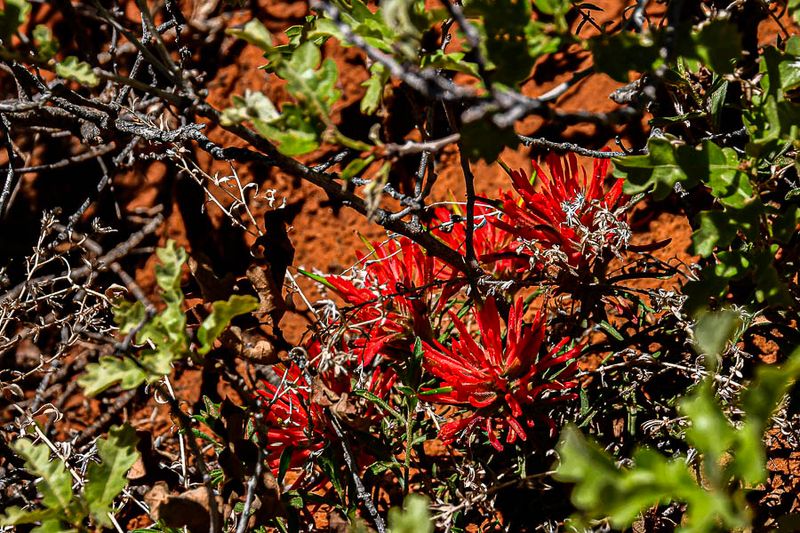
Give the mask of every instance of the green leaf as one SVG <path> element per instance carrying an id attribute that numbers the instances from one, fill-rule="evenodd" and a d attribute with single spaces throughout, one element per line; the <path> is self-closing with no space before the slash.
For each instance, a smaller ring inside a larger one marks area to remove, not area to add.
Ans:
<path id="1" fill-rule="evenodd" d="M 392 533 L 433 533 L 434 529 L 434 522 L 431 517 L 428 507 L 428 499 L 423 496 L 415 494 L 409 494 L 405 499 L 403 503 L 403 508 L 394 507 L 389 510 L 388 517 L 388 525 Z"/>
<path id="2" fill-rule="evenodd" d="M 421 66 L 423 67 L 439 69 L 462 73 L 478 77 L 479 75 L 477 64 L 463 60 L 467 56 L 462 52 L 453 52 L 445 53 L 442 49 L 438 49 L 432 53 L 422 56 Z"/>
<path id="3" fill-rule="evenodd" d="M 655 505 L 676 501 L 688 503 L 687 516 L 682 531 L 711 531 L 720 521 L 733 528 L 746 527 L 746 510 L 736 506 L 724 493 L 706 491 L 696 483 L 683 457 L 668 459 L 654 450 L 638 449 L 633 456 L 634 467 L 627 469 L 618 468 L 611 457 L 596 445 L 586 440 L 577 428 L 568 425 L 562 432 L 558 448 L 560 462 L 554 476 L 557 480 L 575 484 L 571 499 L 574 505 L 590 519 L 608 519 L 614 528 L 623 529 L 630 527 L 643 511 Z"/>
<path id="4" fill-rule="evenodd" d="M 513 86 L 528 77 L 536 59 L 532 56 L 528 44 L 528 36 L 535 32 L 532 20 L 530 1 L 506 0 L 474 0 L 466 5 L 465 9 L 468 15 L 480 15 L 483 20 L 483 30 L 486 36 L 482 41 L 486 49 L 486 55 L 492 64 L 490 68 L 493 80 L 509 86 Z"/>
<path id="5" fill-rule="evenodd" d="M 648 154 L 613 159 L 618 174 L 626 177 L 625 192 L 629 194 L 636 194 L 651 190 L 656 199 L 662 199 L 672 192 L 676 184 L 680 183 L 686 188 L 694 187 L 699 181 L 708 185 L 715 191 L 722 195 L 722 200 L 735 207 L 742 205 L 753 194 L 747 179 L 739 168 L 738 159 L 732 149 L 721 148 L 712 142 L 705 141 L 699 146 L 695 147 L 684 144 L 671 136 L 652 137 L 648 142 Z"/>
<path id="6" fill-rule="evenodd" d="M 391 28 L 396 35 L 395 40 L 398 49 L 405 49 L 403 53 L 407 54 L 411 51 L 419 48 L 419 40 L 427 26 L 425 18 L 417 16 L 414 6 L 420 3 L 416 0 L 383 0 L 380 5 L 380 13 L 387 28 Z"/>
<path id="7" fill-rule="evenodd" d="M 659 54 L 660 45 L 654 41 L 652 34 L 636 34 L 628 32 L 619 32 L 612 35 L 603 35 L 590 41 L 589 45 L 594 61 L 594 70 L 607 74 L 615 80 L 626 83 L 629 81 L 629 71 L 647 72 L 653 70 L 663 62 Z"/>
<path id="8" fill-rule="evenodd" d="M 756 376 L 752 383 L 742 393 L 742 408 L 744 412 L 744 424 L 739 433 L 740 437 L 735 451 L 736 459 L 733 469 L 749 484 L 754 485 L 766 480 L 766 459 L 763 442 L 763 436 L 769 426 L 771 417 L 784 397 L 800 376 L 800 350 L 796 349 L 782 366 L 760 365 L 756 371 Z"/>
<path id="9" fill-rule="evenodd" d="M 599 325 L 604 331 L 610 335 L 615 339 L 619 341 L 624 341 L 624 338 L 620 332 L 609 323 L 604 320 L 599 323 Z"/>
<path id="10" fill-rule="evenodd" d="M 329 478 L 334 489 L 341 499 L 343 499 L 344 495 L 342 484 L 339 475 L 338 467 L 333 461 L 328 453 L 323 453 L 317 457 L 317 463 L 322 470 Z"/>
<path id="11" fill-rule="evenodd" d="M 709 148 L 709 164 L 710 170 L 707 183 L 710 187 L 713 194 L 723 205 L 741 209 L 753 196 L 753 189 L 748 175 L 739 169 L 739 159 L 734 150 L 730 148 L 722 148 L 721 153 L 713 143 Z"/>
<path id="12" fill-rule="evenodd" d="M 222 125 L 227 126 L 238 124 L 247 121 L 259 121 L 267 124 L 275 122 L 280 118 L 280 114 L 270 99 L 264 93 L 247 90 L 244 97 L 236 96 L 232 97 L 233 106 L 223 110 L 220 121 Z"/>
<path id="13" fill-rule="evenodd" d="M 200 347 L 198 351 L 199 355 L 206 355 L 212 348 L 214 343 L 222 332 L 229 324 L 233 317 L 253 311 L 259 308 L 259 304 L 258 299 L 250 295 L 233 295 L 226 301 L 217 301 L 212 304 L 212 312 L 203 322 L 198 329 L 197 336 L 200 343 Z"/>
<path id="14" fill-rule="evenodd" d="M 118 325 L 120 334 L 125 335 L 138 326 L 142 324 L 146 317 L 146 310 L 142 302 L 138 301 L 132 302 L 124 301 L 120 301 L 113 306 L 114 322 Z"/>
<path id="15" fill-rule="evenodd" d="M 719 462 L 732 446 L 736 438 L 736 432 L 722 411 L 715 397 L 710 382 L 704 381 L 690 397 L 681 402 L 679 411 L 691 420 L 691 425 L 686 431 L 686 441 L 703 454 L 703 465 L 706 478 L 715 486 L 721 486 L 724 482 Z"/>
<path id="16" fill-rule="evenodd" d="M 158 285 L 162 291 L 162 297 L 167 301 L 173 301 L 182 300 L 183 296 L 180 288 L 182 267 L 188 257 L 185 249 L 177 247 L 175 241 L 169 239 L 164 247 L 156 249 L 156 254 L 160 262 L 155 268 L 156 280 Z"/>
<path id="17" fill-rule="evenodd" d="M 65 528 L 61 520 L 53 518 L 55 519 L 49 519 L 42 521 L 41 525 L 31 530 L 31 533 L 77 533 L 79 530 L 72 528 Z"/>
<path id="18" fill-rule="evenodd" d="M 52 58 L 57 54 L 59 47 L 59 42 L 53 35 L 49 27 L 40 23 L 34 29 L 32 33 L 35 45 L 37 49 L 38 55 L 41 59 L 46 61 Z"/>
<path id="19" fill-rule="evenodd" d="M 701 313 L 697 318 L 693 331 L 695 349 L 699 354 L 714 358 L 723 355 L 727 346 L 733 339 L 742 322 L 740 315 L 735 311 L 728 309 L 723 311 Z"/>
<path id="20" fill-rule="evenodd" d="M 6 509 L 4 514 L 0 516 L 0 526 L 13 526 L 25 524 L 30 524 L 43 521 L 54 518 L 60 514 L 57 509 L 39 509 L 28 511 L 15 506 Z"/>
<path id="21" fill-rule="evenodd" d="M 228 28 L 225 33 L 244 40 L 249 43 L 258 47 L 265 51 L 272 49 L 272 38 L 268 29 L 257 19 L 252 19 L 244 25 L 241 29 L 235 28 Z"/>
<path id="22" fill-rule="evenodd" d="M 371 115 L 376 112 L 383 98 L 384 87 L 390 78 L 390 73 L 383 64 L 375 62 L 370 67 L 370 77 L 361 84 L 367 89 L 360 103 L 360 108 L 361 112 L 367 115 Z"/>
<path id="23" fill-rule="evenodd" d="M 673 191 L 676 184 L 681 182 L 687 188 L 693 186 L 697 183 L 697 177 L 692 173 L 688 173 L 685 167 L 691 162 L 692 148 L 678 144 L 672 137 L 651 137 L 647 144 L 648 151 L 647 155 L 631 156 L 613 159 L 617 175 L 624 176 L 626 180 L 624 186 L 626 194 L 636 194 L 651 190 L 655 199 L 663 199 Z"/>
<path id="24" fill-rule="evenodd" d="M 323 276 L 298 268 L 298 272 L 302 275 L 311 279 L 327 287 L 327 288 L 336 290 L 336 287 L 332 284 Z"/>
<path id="25" fill-rule="evenodd" d="M 15 452 L 25 460 L 26 467 L 33 475 L 43 478 L 38 487 L 43 496 L 42 503 L 47 508 L 61 511 L 65 511 L 69 506 L 73 498 L 72 485 L 72 479 L 63 462 L 60 458 L 50 459 L 51 450 L 44 444 L 35 445 L 27 439 L 20 439 L 11 446 Z"/>
<path id="26" fill-rule="evenodd" d="M 341 179 L 347 181 L 358 175 L 361 172 L 374 161 L 375 157 L 371 155 L 365 158 L 358 158 L 351 161 L 348 164 L 342 171 L 340 175 Z"/>
<path id="27" fill-rule="evenodd" d="M 693 252 L 706 258 L 717 249 L 729 246 L 737 235 L 741 234 L 754 241 L 759 239 L 759 219 L 764 207 L 759 200 L 755 200 L 747 203 L 740 209 L 728 207 L 722 210 L 703 211 L 698 214 L 699 228 L 692 234 Z"/>
<path id="28" fill-rule="evenodd" d="M 489 163 L 495 161 L 506 147 L 515 148 L 519 143 L 519 139 L 511 128 L 501 129 L 495 125 L 493 121 L 487 117 L 480 121 L 464 124 L 461 132 L 464 151 L 470 161 L 475 162 L 483 160 Z"/>
<path id="29" fill-rule="evenodd" d="M 78 82 L 82 85 L 89 87 L 95 87 L 100 84 L 100 79 L 94 72 L 91 66 L 87 63 L 79 60 L 74 56 L 68 56 L 62 61 L 56 64 L 55 71 L 60 77 Z"/>
<path id="30" fill-rule="evenodd" d="M 400 413 L 390 406 L 387 402 L 368 390 L 362 390 L 360 389 L 353 392 L 356 396 L 367 399 L 396 418 L 401 424 L 405 424 L 407 422 Z"/>
<path id="31" fill-rule="evenodd" d="M 773 245 L 772 249 L 761 249 L 753 254 L 753 263 L 754 269 L 753 276 L 755 287 L 754 294 L 756 302 L 777 306 L 785 306 L 792 305 L 793 300 L 787 287 L 781 276 L 775 266 L 775 255 L 777 251 L 777 245 Z"/>
<path id="32" fill-rule="evenodd" d="M 31 9 L 31 6 L 28 0 L 6 0 L 4 9 L 0 13 L 0 36 L 3 40 L 3 44 L 7 47 L 11 44 L 10 39 L 17 31 L 20 26 L 26 21 Z"/>
<path id="33" fill-rule="evenodd" d="M 293 157 L 307 154 L 315 150 L 319 147 L 319 134 L 315 132 L 310 132 L 298 129 L 285 128 L 275 127 L 258 121 L 254 124 L 257 132 L 262 136 L 276 143 L 279 151 L 283 154 L 287 156 Z M 286 117 L 286 106 L 285 104 L 283 117 Z"/>
<path id="34" fill-rule="evenodd" d="M 695 46 L 694 55 L 715 72 L 721 74 L 729 74 L 734 72 L 734 62 L 741 58 L 742 53 L 741 36 L 735 24 L 725 20 L 715 20 L 703 26 L 699 32 L 692 32 L 692 39 Z"/>
<path id="35" fill-rule="evenodd" d="M 87 481 L 83 491 L 90 512 L 97 523 L 109 527 L 113 525 L 108 515 L 112 510 L 112 505 L 115 499 L 127 485 L 126 474 L 137 459 L 139 455 L 136 450 L 137 436 L 133 428 L 128 425 L 111 427 L 107 439 L 100 439 L 96 442 L 101 463 L 90 463 L 87 472 Z"/>
<path id="36" fill-rule="evenodd" d="M 797 226 L 800 221 L 800 206 L 796 205 L 789 205 L 772 221 L 772 230 L 774 238 L 778 241 L 784 243 L 788 243 L 797 232 Z"/>
<path id="37" fill-rule="evenodd" d="M 570 2 L 563 0 L 533 0 L 533 4 L 537 10 L 547 15 L 554 15 L 564 13 L 571 7 Z"/>
<path id="38" fill-rule="evenodd" d="M 98 363 L 91 363 L 86 366 L 86 370 L 78 379 L 79 385 L 84 388 L 84 393 L 91 398 L 118 383 L 124 390 L 131 390 L 142 384 L 147 378 L 147 374 L 129 357 L 120 358 L 112 356 L 102 356 Z"/>

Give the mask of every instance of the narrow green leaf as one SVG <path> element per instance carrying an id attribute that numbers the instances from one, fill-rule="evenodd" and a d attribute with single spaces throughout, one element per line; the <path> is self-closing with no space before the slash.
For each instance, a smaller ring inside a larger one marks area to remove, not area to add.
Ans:
<path id="1" fill-rule="evenodd" d="M 382 399 L 373 393 L 367 390 L 355 390 L 353 393 L 357 396 L 369 400 L 390 414 L 403 424 L 407 422 L 406 421 L 401 414 Z"/>
<path id="2" fill-rule="evenodd" d="M 343 180 L 347 181 L 358 175 L 361 172 L 374 161 L 375 157 L 371 155 L 365 158 L 357 158 L 351 161 L 342 171 L 340 176 Z"/>
<path id="3" fill-rule="evenodd" d="M 322 284 L 330 289 L 336 290 L 336 287 L 327 280 L 324 276 L 312 273 L 307 271 L 303 269 L 297 268 L 298 272 L 302 275 L 311 279 L 321 284 Z"/>
<path id="4" fill-rule="evenodd" d="M 615 328 L 611 324 L 604 320 L 599 323 L 601 328 L 614 338 L 619 341 L 623 341 L 624 339 L 623 335 Z"/>

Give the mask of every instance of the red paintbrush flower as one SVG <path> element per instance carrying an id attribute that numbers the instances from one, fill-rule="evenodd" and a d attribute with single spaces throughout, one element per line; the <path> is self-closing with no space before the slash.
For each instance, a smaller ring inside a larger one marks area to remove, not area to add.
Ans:
<path id="1" fill-rule="evenodd" d="M 390 405 L 391 390 L 398 376 L 392 369 L 375 368 L 369 376 L 365 376 L 363 386 L 351 381 L 352 372 L 338 374 L 333 371 L 327 371 L 312 377 L 310 373 L 304 373 L 296 363 L 286 366 L 282 364 L 274 367 L 279 383 L 262 382 L 263 388 L 255 392 L 261 397 L 264 416 L 262 428 L 265 432 L 268 464 L 277 477 L 283 453 L 291 453 L 289 466 L 295 468 L 303 466 L 337 436 L 330 425 L 326 407 L 333 410 L 343 407 L 336 403 L 340 400 L 348 403 L 355 409 L 345 409 L 339 414 L 344 422 L 356 421 L 364 429 L 379 422 L 384 415 L 372 402 L 359 400 L 352 394 L 356 388 L 363 388 Z M 308 359 L 309 369 L 315 367 L 318 360 Z M 313 354 L 315 342 L 308 347 L 308 353 Z"/>
<path id="2" fill-rule="evenodd" d="M 447 423 L 441 427 L 440 438 L 447 444 L 452 443 L 462 431 L 468 433 L 476 426 L 486 430 L 491 445 L 502 452 L 503 446 L 496 435 L 506 430 L 506 443 L 513 443 L 518 438 L 526 441 L 527 435 L 523 423 L 532 428 L 535 419 L 527 415 L 526 408 L 539 402 L 552 400 L 543 398 L 545 391 L 566 389 L 576 386 L 575 382 L 567 381 L 576 371 L 575 359 L 580 349 L 579 344 L 559 354 L 570 340 L 566 338 L 545 354 L 539 357 L 545 334 L 544 318 L 541 311 L 530 325 L 523 325 L 523 302 L 520 297 L 514 302 L 509 315 L 505 342 L 501 339 L 500 316 L 493 298 L 488 298 L 476 314 L 480 335 L 480 344 L 475 341 L 461 320 L 451 312 L 452 321 L 459 334 L 448 348 L 435 341 L 431 344 L 425 344 L 425 368 L 442 381 L 436 393 L 424 395 L 428 401 L 472 407 L 476 410 L 465 418 Z M 557 366 L 563 366 L 556 379 L 549 379 L 546 375 L 548 370 Z"/>
<path id="3" fill-rule="evenodd" d="M 326 443 L 328 425 L 323 408 L 311 402 L 311 387 L 301 369 L 293 363 L 288 366 L 279 365 L 273 368 L 280 380 L 277 385 L 264 381 L 263 389 L 255 391 L 263 398 L 264 424 L 266 429 L 267 453 L 268 464 L 277 477 L 282 454 L 289 448 L 291 454 L 290 467 L 302 466 L 312 454 L 322 449 Z"/>
<path id="4" fill-rule="evenodd" d="M 332 275 L 324 278 L 353 309 L 348 314 L 348 329 L 359 331 L 359 336 L 355 343 L 359 350 L 359 360 L 364 365 L 369 365 L 377 354 L 391 355 L 392 348 L 408 349 L 416 337 L 431 338 L 430 315 L 441 301 L 441 285 L 455 276 L 454 270 L 425 253 L 420 246 L 403 237 L 398 243 L 393 240 L 383 245 L 373 243 L 374 252 L 372 256 L 359 255 L 361 277 L 354 278 Z"/>
<path id="5" fill-rule="evenodd" d="M 497 226 L 511 233 L 520 239 L 513 248 L 518 252 L 541 257 L 548 263 L 557 260 L 573 269 L 581 270 L 608 248 L 617 251 L 625 247 L 630 236 L 627 219 L 621 208 L 628 198 L 622 194 L 623 179 L 616 180 L 611 189 L 606 192 L 603 185 L 609 166 L 609 159 L 595 159 L 592 175 L 587 178 L 585 169 L 579 166 L 575 154 L 569 154 L 564 162 L 552 152 L 546 160 L 550 173 L 549 177 L 534 160 L 535 178 L 542 182 L 541 190 L 537 192 L 523 169 L 510 172 L 519 200 L 508 193 L 501 195 L 504 216 L 494 222 Z"/>

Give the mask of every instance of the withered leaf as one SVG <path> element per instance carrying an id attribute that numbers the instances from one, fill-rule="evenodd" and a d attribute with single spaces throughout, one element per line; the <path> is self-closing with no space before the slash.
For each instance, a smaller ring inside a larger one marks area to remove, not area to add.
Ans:
<path id="1" fill-rule="evenodd" d="M 170 495 L 165 483 L 157 483 L 145 496 L 145 500 L 150 507 L 151 518 L 155 521 L 161 520 L 166 526 L 176 528 L 187 527 L 190 533 L 206 533 L 209 529 L 211 508 L 206 487 L 200 487 L 187 491 L 180 495 Z M 214 502 L 218 509 L 222 507 L 221 498 L 216 497 Z"/>
<path id="2" fill-rule="evenodd" d="M 279 362 L 279 356 L 272 342 L 263 337 L 259 337 L 243 330 L 236 326 L 231 326 L 221 335 L 220 339 L 222 346 L 231 350 L 238 356 L 257 364 L 268 365 Z"/>

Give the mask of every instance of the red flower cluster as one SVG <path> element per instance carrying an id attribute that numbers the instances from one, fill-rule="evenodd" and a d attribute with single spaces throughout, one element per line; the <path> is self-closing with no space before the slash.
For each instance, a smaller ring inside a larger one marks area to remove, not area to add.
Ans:
<path id="1" fill-rule="evenodd" d="M 374 427 L 387 412 L 370 402 L 351 398 L 355 388 L 367 389 L 389 405 L 397 376 L 392 368 L 407 370 L 415 342 L 422 341 L 424 370 L 439 381 L 439 387 L 421 394 L 426 401 L 461 407 L 440 429 L 440 437 L 447 445 L 477 430 L 485 432 L 491 445 L 501 452 L 506 444 L 529 439 L 529 429 L 540 420 L 552 428 L 553 422 L 540 407 L 577 396 L 571 392 L 580 345 L 569 346 L 568 338 L 545 350 L 545 315 L 539 311 L 531 324 L 524 323 L 525 303 L 519 295 L 514 299 L 502 337 L 501 317 L 493 296 L 473 311 L 480 335 L 478 341 L 457 315 L 444 312 L 467 283 L 461 274 L 404 237 L 370 245 L 369 254 L 358 254 L 359 263 L 351 276 L 331 275 L 319 280 L 335 291 L 347 305 L 313 336 L 306 350 L 307 374 L 294 364 L 284 368 L 280 385 L 266 383 L 259 393 L 265 401 L 269 465 L 276 470 L 286 449 L 291 449 L 291 466 L 308 465 L 312 457 L 337 437 L 330 423 L 328 410 L 338 412 L 337 418 L 357 431 Z M 568 157 L 564 166 L 557 157 L 548 157 L 549 175 L 533 163 L 542 187 L 538 192 L 522 171 L 511 173 L 518 200 L 509 193 L 502 193 L 502 212 L 488 205 L 476 205 L 473 241 L 477 260 L 500 282 L 512 281 L 528 272 L 530 260 L 557 254 L 560 265 L 580 273 L 607 247 L 627 242 L 621 180 L 605 193 L 603 185 L 609 161 L 597 161 L 591 178 L 579 168 L 575 156 Z M 466 222 L 462 213 L 438 207 L 434 212 L 428 230 L 443 243 L 465 256 Z M 448 342 L 437 340 L 448 323 L 457 331 Z M 356 453 L 366 453 L 354 442 Z"/>
<path id="2" fill-rule="evenodd" d="M 301 466 L 315 452 L 320 450 L 324 447 L 327 430 L 323 409 L 310 401 L 311 387 L 301 369 L 295 363 L 285 367 L 275 367 L 275 371 L 281 379 L 278 385 L 263 381 L 264 388 L 256 392 L 264 399 L 264 424 L 266 428 L 267 452 L 268 463 L 274 474 L 277 475 L 282 455 L 287 448 L 292 448 L 290 466 L 294 467 Z"/>
<path id="3" fill-rule="evenodd" d="M 513 443 L 518 438 L 526 441 L 527 437 L 523 423 L 532 428 L 534 419 L 526 416 L 525 408 L 541 400 L 546 390 L 564 390 L 575 386 L 576 382 L 566 381 L 574 374 L 576 367 L 574 360 L 581 347 L 577 345 L 560 353 L 570 339 L 565 339 L 544 355 L 539 357 L 545 334 L 544 316 L 539 312 L 531 325 L 523 325 L 524 304 L 521 298 L 516 299 L 509 314 L 505 343 L 501 339 L 500 317 L 494 298 L 488 298 L 476 314 L 481 340 L 480 345 L 473 339 L 463 322 L 451 312 L 452 321 L 460 336 L 453 339 L 449 348 L 436 341 L 425 345 L 425 364 L 430 373 L 440 378 L 442 391 L 425 396 L 429 401 L 466 406 L 476 409 L 472 414 L 463 419 L 446 423 L 441 429 L 440 437 L 447 444 L 452 443 L 462 431 L 470 432 L 476 426 L 484 428 L 492 445 L 500 451 L 504 449 L 495 432 L 506 430 L 506 443 Z M 542 379 L 548 369 L 566 363 L 556 380 Z"/>
<path id="4" fill-rule="evenodd" d="M 262 389 L 255 391 L 263 400 L 262 404 L 264 413 L 263 426 L 267 443 L 267 459 L 273 474 L 277 476 L 282 455 L 290 449 L 291 457 L 288 465 L 293 468 L 303 466 L 317 452 L 321 451 L 331 439 L 338 438 L 330 425 L 326 407 L 333 407 L 335 399 L 349 401 L 357 413 L 348 413 L 359 420 L 364 428 L 379 422 L 381 415 L 371 402 L 357 402 L 352 395 L 354 388 L 352 377 L 358 374 L 353 368 L 339 374 L 330 370 L 313 375 L 309 372 L 305 373 L 296 363 L 275 366 L 275 371 L 280 380 L 278 385 L 264 381 Z M 370 392 L 388 404 L 390 403 L 390 394 L 396 380 L 396 373 L 390 369 L 375 368 L 362 388 Z M 319 343 L 315 342 L 309 348 L 308 368 L 316 368 L 320 360 Z"/>
<path id="5" fill-rule="evenodd" d="M 562 252 L 564 263 L 573 268 L 579 268 L 588 265 L 591 258 L 600 254 L 602 249 L 608 245 L 624 247 L 629 236 L 625 215 L 618 211 L 627 199 L 622 193 L 623 180 L 618 179 L 607 193 L 602 185 L 609 168 L 609 159 L 595 159 L 591 177 L 587 179 L 586 170 L 579 166 L 575 154 L 568 154 L 565 167 L 555 154 L 550 154 L 546 160 L 550 173 L 549 177 L 534 160 L 535 175 L 542 183 L 542 190 L 537 192 L 523 170 L 512 171 L 511 176 L 514 188 L 521 198 L 515 198 L 509 193 L 502 194 L 504 216 L 494 222 L 498 227 L 529 243 L 517 242 L 513 247 L 524 254 L 532 242 L 535 252 Z"/>
<path id="6" fill-rule="evenodd" d="M 353 309 L 348 318 L 348 328 L 356 330 L 359 335 L 355 342 L 361 364 L 368 366 L 379 353 L 389 357 L 397 351 L 407 351 L 416 337 L 431 338 L 431 314 L 440 300 L 437 289 L 440 284 L 454 278 L 455 274 L 452 268 L 428 255 L 416 243 L 404 238 L 397 241 L 391 240 L 384 245 L 373 243 L 374 253 L 370 256 L 358 253 L 364 279 L 356 280 L 335 275 L 327 276 L 326 280 Z"/>

